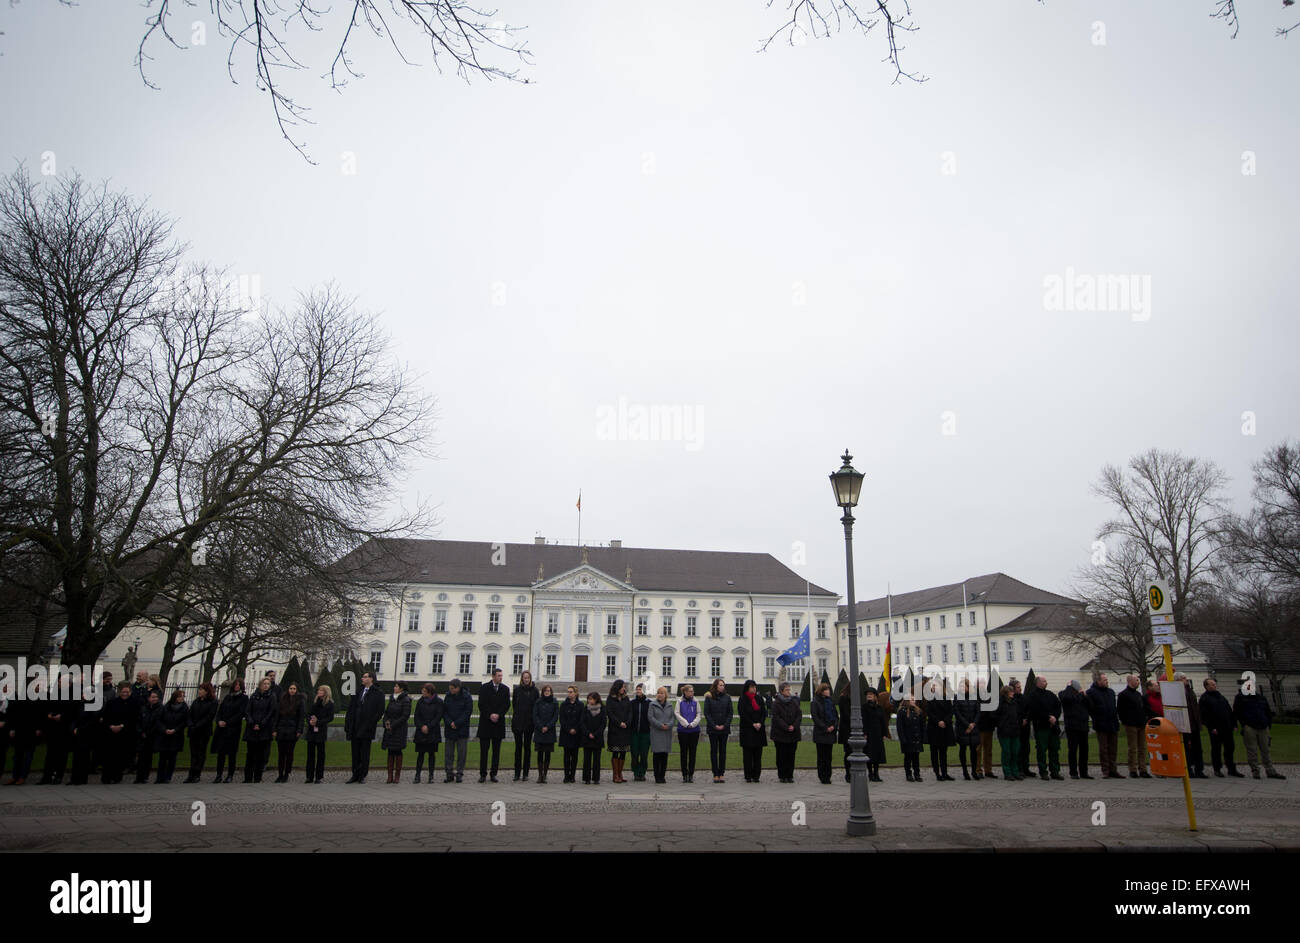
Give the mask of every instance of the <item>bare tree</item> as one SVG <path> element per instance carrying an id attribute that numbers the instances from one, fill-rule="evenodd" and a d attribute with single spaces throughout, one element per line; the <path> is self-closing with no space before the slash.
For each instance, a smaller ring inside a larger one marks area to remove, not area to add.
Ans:
<path id="1" fill-rule="evenodd" d="M 1223 20 L 1231 31 L 1230 36 L 1234 39 L 1238 36 L 1240 28 L 1240 20 L 1238 14 L 1236 0 L 1217 0 L 1216 6 L 1210 17 Z M 1285 37 L 1300 25 L 1300 21 L 1295 21 L 1286 26 L 1275 27 L 1274 32 L 1276 36 Z M 1294 5 L 1295 0 L 1282 0 L 1283 9 Z"/>
<path id="2" fill-rule="evenodd" d="M 1154 644 L 1147 601 L 1147 581 L 1154 571 L 1144 548 L 1135 540 L 1125 539 L 1113 550 L 1108 550 L 1098 563 L 1080 570 L 1072 586 L 1071 595 L 1085 602 L 1086 612 L 1084 621 L 1076 628 L 1065 627 L 1060 630 L 1057 647 L 1075 652 L 1084 657 L 1113 658 L 1124 667 L 1133 669 L 1139 674 L 1144 685 L 1150 676 L 1163 674 L 1163 650 Z M 1173 650 L 1176 655 L 1187 651 L 1180 645 Z"/>
<path id="3" fill-rule="evenodd" d="M 905 78 L 918 82 L 927 81 L 926 75 L 904 71 L 899 54 L 904 47 L 899 45 L 900 35 L 917 31 L 909 1 L 903 0 L 785 0 L 789 19 L 760 44 L 760 51 L 765 51 L 779 37 L 784 36 L 789 45 L 799 45 L 809 39 L 825 38 L 846 28 L 866 35 L 881 26 L 888 51 L 883 60 L 895 68 L 895 84 Z M 771 7 L 775 0 L 767 0 L 767 7 Z"/>
<path id="4" fill-rule="evenodd" d="M 1223 535 L 1232 566 L 1239 571 L 1264 575 L 1289 592 L 1300 593 L 1300 443 L 1284 442 L 1270 449 L 1254 466 L 1253 510 L 1245 517 L 1234 515 L 1227 518 Z"/>
<path id="5" fill-rule="evenodd" d="M 1093 491 L 1114 505 L 1118 514 L 1099 529 L 1099 538 L 1115 536 L 1135 544 L 1156 577 L 1168 580 L 1174 596 L 1172 605 L 1177 626 L 1190 629 L 1185 620 L 1187 607 L 1197 591 L 1209 582 L 1218 545 L 1218 531 L 1226 512 L 1223 495 L 1228 479 L 1213 461 L 1184 457 L 1179 453 L 1152 449 L 1129 460 L 1127 472 L 1114 466 L 1105 466 Z"/>
<path id="6" fill-rule="evenodd" d="M 55 569 L 67 622 L 64 661 L 90 664 L 118 634 L 172 584 L 217 525 L 267 528 L 277 512 L 297 519 L 315 537 L 305 545 L 342 550 L 374 537 L 420 532 L 431 523 L 425 508 L 380 519 L 405 457 L 428 452 L 432 407 L 392 358 L 378 324 L 332 287 L 304 295 L 293 310 L 250 320 L 226 298 L 219 273 L 196 268 L 177 281 L 182 248 L 171 239 L 171 223 L 125 196 L 67 177 L 43 192 L 21 169 L 0 183 L 0 424 L 8 462 L 0 475 L 0 552 L 40 554 Z M 19 445 L 23 430 L 36 444 Z"/>

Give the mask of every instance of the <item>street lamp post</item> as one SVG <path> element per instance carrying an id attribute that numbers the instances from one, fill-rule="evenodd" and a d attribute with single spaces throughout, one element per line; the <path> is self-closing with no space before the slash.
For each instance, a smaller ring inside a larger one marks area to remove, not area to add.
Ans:
<path id="1" fill-rule="evenodd" d="M 850 735 L 848 743 L 851 752 L 847 760 L 850 773 L 850 811 L 845 830 L 849 836 L 871 836 L 877 831 L 869 800 L 869 780 L 861 706 L 861 685 L 859 676 L 855 593 L 852 548 L 853 509 L 858 503 L 864 474 L 851 467 L 852 456 L 846 450 L 843 456 L 843 466 L 830 476 L 837 504 L 842 508 L 846 550 L 849 658 L 850 682 Z"/>

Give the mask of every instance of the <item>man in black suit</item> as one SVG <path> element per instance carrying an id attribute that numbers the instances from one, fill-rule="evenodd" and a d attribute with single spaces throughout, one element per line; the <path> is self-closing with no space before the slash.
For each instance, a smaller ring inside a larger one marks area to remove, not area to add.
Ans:
<path id="1" fill-rule="evenodd" d="M 497 782 L 500 750 L 505 731 L 505 716 L 510 707 L 511 697 L 509 688 L 502 683 L 503 672 L 498 668 L 493 671 L 492 680 L 480 688 L 479 701 L 480 722 L 477 735 L 480 742 L 480 783 L 486 782 L 489 772 L 488 759 L 489 747 L 491 752 L 491 782 Z"/>
<path id="2" fill-rule="evenodd" d="M 345 735 L 352 745 L 352 776 L 346 783 L 364 783 L 368 773 L 371 748 L 375 735 L 377 725 L 385 710 L 385 697 L 375 686 L 373 672 L 365 671 L 362 675 L 362 687 L 352 698 L 347 709 L 345 720 Z"/>

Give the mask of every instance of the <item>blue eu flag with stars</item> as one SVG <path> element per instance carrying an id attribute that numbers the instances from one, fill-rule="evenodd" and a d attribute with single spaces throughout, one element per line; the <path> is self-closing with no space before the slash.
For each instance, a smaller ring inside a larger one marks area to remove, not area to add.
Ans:
<path id="1" fill-rule="evenodd" d="M 789 649 L 777 657 L 777 662 L 784 667 L 789 665 L 808 656 L 810 652 L 810 643 L 809 626 L 805 626 L 797 642 Z"/>

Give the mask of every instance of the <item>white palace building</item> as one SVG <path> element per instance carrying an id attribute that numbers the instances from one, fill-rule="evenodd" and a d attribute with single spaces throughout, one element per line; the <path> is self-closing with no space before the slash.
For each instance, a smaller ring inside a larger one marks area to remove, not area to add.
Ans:
<path id="1" fill-rule="evenodd" d="M 438 683 L 440 690 L 452 677 L 481 682 L 498 666 L 512 681 L 527 667 L 538 683 L 599 685 L 621 679 L 674 686 L 690 682 L 702 688 L 717 676 L 735 684 L 750 677 L 763 684 L 777 680 L 777 659 L 810 624 L 812 665 L 794 665 L 788 676 L 800 679 L 809 667 L 833 672 L 836 658 L 833 630 L 839 595 L 809 582 L 768 554 L 622 547 L 620 540 L 594 547 L 547 543 L 540 537 L 528 544 L 433 540 L 385 540 L 368 542 L 340 563 L 377 589 L 369 603 L 343 615 L 355 638 L 356 654 L 376 668 L 379 679 Z"/>

